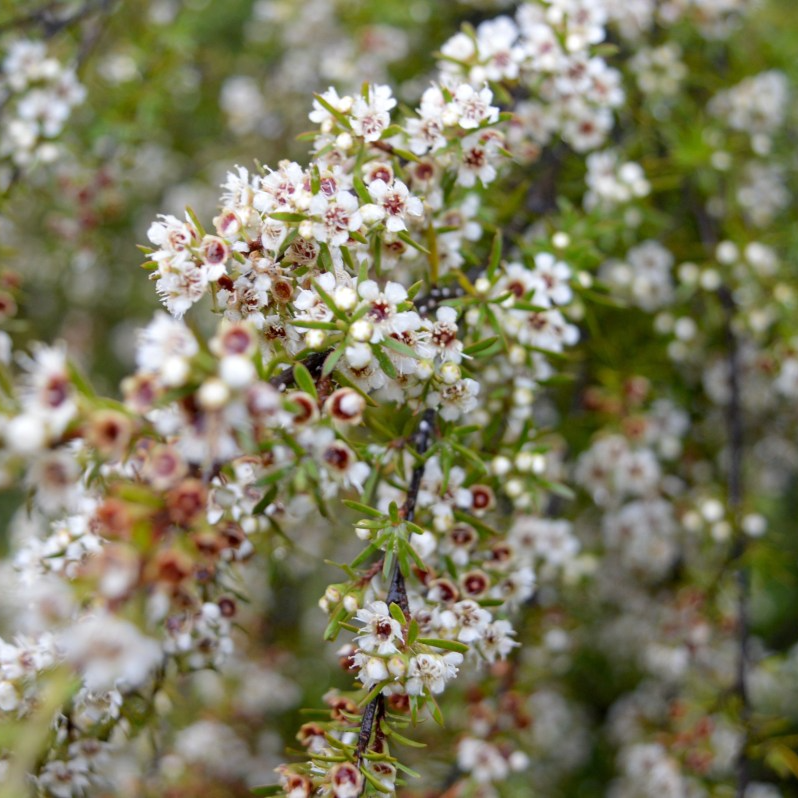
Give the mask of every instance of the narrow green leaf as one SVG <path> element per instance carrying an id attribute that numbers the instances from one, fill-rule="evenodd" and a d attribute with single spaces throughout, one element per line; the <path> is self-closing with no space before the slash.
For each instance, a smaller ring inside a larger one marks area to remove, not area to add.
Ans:
<path id="1" fill-rule="evenodd" d="M 269 505 L 273 502 L 277 495 L 277 485 L 272 485 L 272 486 L 257 503 L 252 510 L 252 515 L 259 515 L 265 512 Z"/>
<path id="2" fill-rule="evenodd" d="M 473 356 L 486 350 L 493 346 L 497 342 L 501 339 L 497 337 L 490 337 L 474 343 L 463 349 L 463 354 L 467 356 Z"/>
<path id="3" fill-rule="evenodd" d="M 343 606 L 339 605 L 328 624 L 325 630 L 323 638 L 328 641 L 334 641 L 336 638 L 340 629 L 340 623 L 345 619 L 347 614 Z"/>
<path id="4" fill-rule="evenodd" d="M 463 654 L 469 651 L 469 647 L 465 644 L 455 641 L 432 638 L 418 638 L 417 642 L 429 646 L 460 653 Z"/>
<path id="5" fill-rule="evenodd" d="M 352 500 L 343 499 L 343 504 L 347 507 L 370 517 L 384 519 L 385 517 L 383 513 L 376 509 L 365 504 Z"/>
<path id="6" fill-rule="evenodd" d="M 408 637 L 407 641 L 408 645 L 412 645 L 417 641 L 418 635 L 420 631 L 419 626 L 415 618 L 412 618 L 409 625 L 408 630 Z"/>
<path id="7" fill-rule="evenodd" d="M 390 795 L 394 794 L 394 789 L 388 787 L 381 782 L 365 767 L 361 767 L 360 771 L 368 782 L 380 793 Z"/>
<path id="8" fill-rule="evenodd" d="M 340 359 L 344 353 L 346 344 L 342 343 L 328 355 L 324 363 L 322 370 L 322 376 L 326 377 L 331 374 Z"/>
<path id="9" fill-rule="evenodd" d="M 393 364 L 383 349 L 377 345 L 372 345 L 372 350 L 381 368 L 387 376 L 394 380 L 397 376 L 397 372 Z"/>
<path id="10" fill-rule="evenodd" d="M 409 246 L 429 256 L 430 251 L 425 247 L 419 243 L 406 231 L 399 231 L 396 236 Z"/>
<path id="11" fill-rule="evenodd" d="M 485 465 L 475 452 L 451 440 L 450 443 L 451 447 L 463 457 L 469 461 L 473 466 L 483 473 L 487 473 L 487 468 Z"/>
<path id="12" fill-rule="evenodd" d="M 321 298 L 336 318 L 347 320 L 347 316 L 344 312 L 337 308 L 333 299 L 321 286 L 318 281 L 313 280 L 312 285 Z M 329 251 L 326 252 L 329 258 Z"/>
<path id="13" fill-rule="evenodd" d="M 291 320 L 289 323 L 293 326 L 305 329 L 318 329 L 330 331 L 336 331 L 339 329 L 335 323 L 309 320 Z"/>
<path id="14" fill-rule="evenodd" d="M 390 726 L 387 731 L 390 738 L 400 744 L 408 747 L 419 748 L 424 748 L 428 746 L 425 743 L 408 738 L 398 732 Z"/>
<path id="15" fill-rule="evenodd" d="M 318 400 L 318 396 L 315 383 L 308 369 L 301 363 L 296 363 L 293 368 L 294 377 L 296 384 L 301 390 L 310 395 L 316 400 Z"/>
<path id="16" fill-rule="evenodd" d="M 350 567 L 354 569 L 358 567 L 362 564 L 378 551 L 379 549 L 375 542 L 371 542 L 350 564 Z"/>
<path id="17" fill-rule="evenodd" d="M 275 220 L 284 222 L 295 223 L 304 221 L 307 217 L 303 214 L 287 212 L 275 212 L 269 214 L 269 217 Z"/>
<path id="18" fill-rule="evenodd" d="M 407 623 L 406 618 L 400 606 L 396 603 L 392 602 L 389 607 L 389 611 L 392 617 L 399 623 L 404 627 Z"/>
<path id="19" fill-rule="evenodd" d="M 358 706 L 365 706 L 378 695 L 379 695 L 383 688 L 388 682 L 379 682 L 365 697 L 358 702 Z"/>
<path id="20" fill-rule="evenodd" d="M 348 118 L 341 112 L 332 105 L 321 95 L 317 93 L 314 93 L 314 97 L 322 107 L 330 113 L 342 126 L 348 130 L 351 130 L 351 124 Z"/>
<path id="21" fill-rule="evenodd" d="M 277 784 L 275 785 L 269 785 L 252 788 L 251 791 L 252 795 L 265 797 L 266 796 L 271 796 L 284 795 L 285 791 L 281 785 Z"/>
<path id="22" fill-rule="evenodd" d="M 382 340 L 381 344 L 385 347 L 391 349 L 401 355 L 415 359 L 419 359 L 420 356 L 408 345 L 390 336 L 388 336 Z"/>
<path id="23" fill-rule="evenodd" d="M 355 175 L 353 179 L 353 186 L 361 202 L 365 204 L 371 204 L 373 201 L 363 180 L 359 175 Z"/>
<path id="24" fill-rule="evenodd" d="M 492 243 L 486 275 L 488 280 L 492 282 L 501 260 L 503 244 L 502 234 L 500 230 L 497 230 Z"/>

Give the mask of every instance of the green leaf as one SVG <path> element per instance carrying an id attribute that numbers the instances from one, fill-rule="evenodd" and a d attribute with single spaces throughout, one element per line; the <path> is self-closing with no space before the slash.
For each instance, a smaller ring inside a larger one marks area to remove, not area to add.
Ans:
<path id="1" fill-rule="evenodd" d="M 407 623 L 406 618 L 400 606 L 394 602 L 392 602 L 389 607 L 389 611 L 391 615 L 394 619 L 404 627 Z"/>
<path id="2" fill-rule="evenodd" d="M 96 394 L 87 379 L 81 373 L 73 362 L 67 361 L 67 371 L 70 381 L 78 392 L 82 395 L 91 398 L 95 398 Z"/>
<path id="3" fill-rule="evenodd" d="M 442 713 L 438 704 L 436 700 L 431 694 L 425 697 L 432 705 L 431 713 L 433 718 L 438 725 L 442 727 L 444 726 L 444 721 Z"/>
<path id="4" fill-rule="evenodd" d="M 377 345 L 372 345 L 372 350 L 381 368 L 389 378 L 394 379 L 397 377 L 397 371 L 387 355 L 381 347 Z"/>
<path id="5" fill-rule="evenodd" d="M 371 204 L 373 201 L 363 180 L 359 175 L 355 175 L 353 179 L 353 186 L 361 202 L 365 204 Z"/>
<path id="6" fill-rule="evenodd" d="M 358 567 L 362 564 L 380 549 L 375 542 L 371 542 L 350 564 L 350 567 L 354 569 Z"/>
<path id="7" fill-rule="evenodd" d="M 382 340 L 381 344 L 385 347 L 391 349 L 401 355 L 415 359 L 419 359 L 419 355 L 408 345 L 390 336 L 388 336 Z"/>
<path id="8" fill-rule="evenodd" d="M 344 353 L 345 349 L 345 344 L 341 343 L 327 356 L 322 369 L 322 376 L 325 377 L 331 374 L 340 359 Z"/>
<path id="9" fill-rule="evenodd" d="M 428 746 L 425 743 L 408 738 L 400 734 L 393 728 L 389 727 L 387 731 L 390 738 L 400 744 L 408 747 L 419 748 L 424 748 Z"/>
<path id="10" fill-rule="evenodd" d="M 392 548 L 386 551 L 383 563 L 382 573 L 385 580 L 389 580 L 391 577 L 393 567 L 396 556 L 395 552 Z"/>
<path id="11" fill-rule="evenodd" d="M 417 642 L 429 646 L 451 651 L 463 654 L 469 652 L 469 647 L 465 644 L 455 641 L 432 638 L 418 638 Z"/>
<path id="12" fill-rule="evenodd" d="M 318 281 L 314 280 L 312 282 L 313 287 L 336 318 L 343 320 L 347 320 L 347 316 L 344 312 L 337 308 L 333 299 L 320 285 Z M 327 253 L 329 258 L 329 250 Z"/>
<path id="13" fill-rule="evenodd" d="M 259 515 L 263 513 L 276 497 L 277 493 L 277 485 L 272 485 L 271 489 L 267 491 L 261 499 L 257 503 L 252 510 L 252 515 Z"/>
<path id="14" fill-rule="evenodd" d="M 470 525 L 485 537 L 495 537 L 500 536 L 500 532 L 474 516 L 460 510 L 454 509 L 454 515 L 457 521 Z"/>
<path id="15" fill-rule="evenodd" d="M 275 220 L 285 222 L 301 222 L 308 218 L 303 214 L 287 212 L 276 212 L 269 214 L 269 217 Z"/>
<path id="16" fill-rule="evenodd" d="M 409 246 L 429 256 L 430 251 L 412 238 L 407 231 L 399 231 L 396 236 Z"/>
<path id="17" fill-rule="evenodd" d="M 301 363 L 296 363 L 293 368 L 294 377 L 296 384 L 301 390 L 310 395 L 316 400 L 318 400 L 318 396 L 315 383 L 308 369 Z"/>
<path id="18" fill-rule="evenodd" d="M 486 275 L 488 279 L 492 282 L 501 260 L 503 245 L 503 241 L 501 231 L 497 230 L 492 243 Z"/>
<path id="19" fill-rule="evenodd" d="M 284 790 L 282 786 L 278 784 L 274 785 L 269 785 L 252 788 L 251 791 L 252 795 L 257 796 L 271 796 L 284 795 Z"/>
<path id="20" fill-rule="evenodd" d="M 201 238 L 205 236 L 205 231 L 196 214 L 191 207 L 186 207 L 185 211 L 189 218 L 196 228 Z"/>
<path id="21" fill-rule="evenodd" d="M 490 337 L 474 343 L 463 349 L 463 355 L 471 357 L 492 347 L 496 343 L 501 340 L 497 337 Z"/>
<path id="22" fill-rule="evenodd" d="M 397 761 L 393 764 L 395 764 L 396 769 L 401 771 L 414 778 L 421 778 L 421 774 L 405 765 Z M 423 743 L 419 745 L 423 745 L 426 747 Z"/>
<path id="23" fill-rule="evenodd" d="M 331 322 L 327 322 L 308 320 L 291 320 L 289 323 L 293 326 L 305 329 L 318 329 L 330 331 L 336 331 L 339 329 L 337 325 Z"/>
<path id="24" fill-rule="evenodd" d="M 415 618 L 412 618 L 409 625 L 408 630 L 408 636 L 407 641 L 408 645 L 412 645 L 416 642 L 420 630 L 417 622 Z"/>
<path id="25" fill-rule="evenodd" d="M 336 638 L 340 629 L 340 624 L 347 616 L 346 610 L 344 609 L 342 605 L 339 605 L 328 624 L 324 633 L 323 639 L 329 641 L 334 641 Z"/>
<path id="26" fill-rule="evenodd" d="M 340 248 L 341 255 L 348 269 L 353 273 L 356 271 L 354 261 L 351 252 L 347 246 L 343 245 Z"/>
<path id="27" fill-rule="evenodd" d="M 482 473 L 486 473 L 488 469 L 475 452 L 453 441 L 449 441 L 451 447 L 460 454 Z"/>
<path id="28" fill-rule="evenodd" d="M 394 147 L 393 150 L 394 155 L 404 160 L 411 162 L 420 162 L 420 158 L 410 151 Z"/>
<path id="29" fill-rule="evenodd" d="M 342 126 L 348 130 L 351 130 L 351 124 L 348 118 L 341 112 L 329 103 L 324 97 L 317 93 L 314 93 L 314 97 L 320 105 L 332 115 Z"/>
<path id="30" fill-rule="evenodd" d="M 408 288 L 407 291 L 408 300 L 413 300 L 423 286 L 425 282 L 420 280 L 415 283 Z"/>
<path id="31" fill-rule="evenodd" d="M 363 706 L 367 705 L 370 701 L 377 697 L 388 682 L 384 681 L 379 683 L 362 699 L 358 702 L 358 706 Z"/>
<path id="32" fill-rule="evenodd" d="M 360 767 L 360 771 L 368 782 L 380 793 L 392 795 L 394 793 L 394 789 L 388 787 L 381 782 L 368 770 L 364 767 Z"/>
<path id="33" fill-rule="evenodd" d="M 384 514 L 378 510 L 365 504 L 352 500 L 343 499 L 343 504 L 347 507 L 370 517 L 384 519 Z"/>

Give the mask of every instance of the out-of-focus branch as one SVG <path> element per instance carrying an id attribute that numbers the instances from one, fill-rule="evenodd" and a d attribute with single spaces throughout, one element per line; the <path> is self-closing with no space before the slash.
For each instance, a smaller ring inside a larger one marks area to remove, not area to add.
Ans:
<path id="1" fill-rule="evenodd" d="M 730 396 L 726 411 L 726 420 L 729 456 L 727 488 L 727 500 L 735 534 L 732 558 L 736 566 L 735 577 L 737 588 L 737 631 L 738 651 L 734 690 L 740 702 L 740 717 L 743 733 L 743 739 L 736 765 L 737 775 L 736 798 L 744 798 L 750 779 L 750 766 L 747 752 L 750 709 L 747 680 L 749 624 L 749 579 L 744 559 L 746 551 L 746 539 L 740 523 L 744 496 L 743 467 L 744 425 L 741 398 L 741 382 L 739 344 L 733 326 L 736 304 L 730 290 L 724 285 L 718 293 L 725 312 L 725 333 Z"/>
<path id="2" fill-rule="evenodd" d="M 0 34 L 13 29 L 39 28 L 44 39 L 51 38 L 63 30 L 82 21 L 95 13 L 107 13 L 117 0 L 88 0 L 84 4 L 71 13 L 61 16 L 58 12 L 59 2 L 50 2 L 37 9 L 0 22 Z"/>

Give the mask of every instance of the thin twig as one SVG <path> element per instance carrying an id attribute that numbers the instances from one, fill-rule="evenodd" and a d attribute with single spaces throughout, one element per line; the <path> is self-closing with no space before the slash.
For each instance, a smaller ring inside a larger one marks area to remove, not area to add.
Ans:
<path id="1" fill-rule="evenodd" d="M 366 752 L 376 724 L 377 728 L 384 714 L 384 698 L 380 692 L 365 708 L 361 720 L 361 725 L 356 752 L 356 758 L 359 765 Z M 401 608 L 406 617 L 410 616 L 405 582 L 397 558 L 394 563 L 386 601 L 388 605 L 395 603 Z M 422 460 L 413 469 L 406 499 L 401 512 L 405 520 L 413 522 L 415 517 L 415 509 L 426 463 Z M 435 409 L 427 409 L 424 413 L 414 436 L 414 447 L 418 455 L 423 458 L 430 445 L 435 422 Z"/>

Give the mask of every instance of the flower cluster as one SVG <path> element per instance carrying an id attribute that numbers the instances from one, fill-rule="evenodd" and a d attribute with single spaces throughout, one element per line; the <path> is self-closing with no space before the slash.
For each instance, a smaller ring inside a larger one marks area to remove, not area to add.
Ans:
<path id="1" fill-rule="evenodd" d="M 18 38 L 8 43 L 0 67 L 0 103 L 3 107 L 4 120 L 0 133 L 0 158 L 8 159 L 15 168 L 28 168 L 39 162 L 48 163 L 58 158 L 59 150 L 55 140 L 61 133 L 75 106 L 83 102 L 87 91 L 77 78 L 74 68 L 65 65 L 48 53 L 45 42 Z"/>

